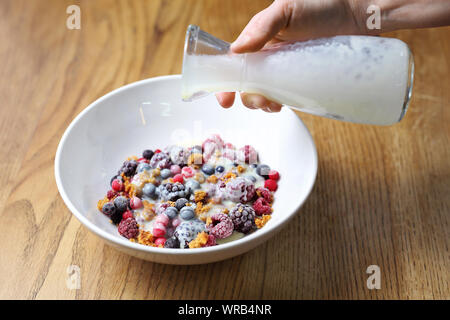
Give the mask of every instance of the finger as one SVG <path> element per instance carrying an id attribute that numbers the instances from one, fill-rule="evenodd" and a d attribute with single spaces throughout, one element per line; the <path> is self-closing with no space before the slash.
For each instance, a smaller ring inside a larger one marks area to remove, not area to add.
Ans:
<path id="1" fill-rule="evenodd" d="M 241 99 L 243 104 L 248 107 L 252 109 L 259 108 L 265 110 L 263 111 L 272 112 L 279 112 L 281 109 L 282 105 L 278 103 L 269 100 L 263 96 L 262 95 L 245 93 L 241 93 Z"/>
<path id="2" fill-rule="evenodd" d="M 216 97 L 220 105 L 225 108 L 230 108 L 234 103 L 235 97 L 235 93 L 233 92 L 219 92 L 221 93 L 216 93 Z"/>
<path id="3" fill-rule="evenodd" d="M 284 1 L 275 1 L 274 3 L 254 16 L 247 25 L 233 44 L 232 42 L 231 49 L 233 53 L 241 53 L 258 51 L 281 30 L 287 25 L 289 16 L 287 13 L 286 6 Z"/>

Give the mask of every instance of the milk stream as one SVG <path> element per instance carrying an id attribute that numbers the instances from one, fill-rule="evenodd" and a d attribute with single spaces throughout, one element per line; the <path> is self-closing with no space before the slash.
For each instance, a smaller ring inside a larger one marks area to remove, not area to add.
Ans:
<path id="1" fill-rule="evenodd" d="M 412 82 L 413 67 L 412 56 L 407 45 L 398 39 L 361 36 L 337 36 L 337 37 L 287 44 L 269 50 L 243 54 L 209 55 L 188 55 L 185 59 L 183 67 L 183 99 L 189 99 L 206 93 L 224 91 L 241 91 L 260 94 L 272 100 L 312 114 L 353 122 L 370 124 L 385 125 L 396 123 L 403 117 L 409 99 Z"/>

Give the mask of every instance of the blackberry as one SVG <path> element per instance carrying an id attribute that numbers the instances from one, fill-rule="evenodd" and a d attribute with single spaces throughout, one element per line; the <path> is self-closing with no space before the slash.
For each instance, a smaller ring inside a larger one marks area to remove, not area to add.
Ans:
<path id="1" fill-rule="evenodd" d="M 117 210 L 122 213 L 126 211 L 128 209 L 129 205 L 129 199 L 123 196 L 119 196 L 114 199 L 114 204 Z"/>
<path id="2" fill-rule="evenodd" d="M 151 160 L 152 156 L 153 158 L 154 152 L 152 150 L 146 149 L 148 150 L 144 150 L 142 155 L 143 157 L 144 158 L 148 160 Z"/>
<path id="3" fill-rule="evenodd" d="M 159 189 L 159 193 L 160 197 L 166 201 L 175 201 L 179 198 L 185 198 L 189 193 L 189 189 L 187 188 L 182 184 L 178 182 L 174 183 L 168 183 L 160 185 L 158 189 Z"/>
<path id="4" fill-rule="evenodd" d="M 167 239 L 164 244 L 164 248 L 180 248 L 180 243 L 178 239 L 179 238 L 174 237 L 170 237 L 172 238 Z"/>
<path id="5" fill-rule="evenodd" d="M 160 168 L 158 169 L 170 168 L 171 164 L 172 164 L 170 159 L 168 155 L 167 154 L 163 152 L 159 152 L 159 153 L 154 154 L 150 161 L 150 166 L 153 168 Z"/>
<path id="6" fill-rule="evenodd" d="M 122 215 L 123 213 L 116 209 L 113 214 L 111 214 L 110 218 L 113 223 L 116 224 L 120 223 L 122 219 Z"/>
<path id="7" fill-rule="evenodd" d="M 229 215 L 234 225 L 234 229 L 245 234 L 249 233 L 255 226 L 255 210 L 251 206 L 240 203 L 238 203 L 231 211 Z"/>
<path id="8" fill-rule="evenodd" d="M 123 173 L 124 173 L 125 176 L 130 177 L 134 175 L 136 171 L 138 164 L 135 160 L 126 160 L 120 169 L 118 174 Z"/>

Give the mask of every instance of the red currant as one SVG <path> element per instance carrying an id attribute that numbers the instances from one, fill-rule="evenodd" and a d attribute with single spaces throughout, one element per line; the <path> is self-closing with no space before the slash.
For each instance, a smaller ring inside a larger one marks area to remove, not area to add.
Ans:
<path id="1" fill-rule="evenodd" d="M 263 186 L 271 191 L 276 191 L 278 187 L 276 181 L 272 179 L 267 179 L 264 184 L 265 185 Z"/>
<path id="2" fill-rule="evenodd" d="M 184 182 L 183 175 L 181 174 L 176 174 L 173 178 L 173 182 L 177 182 L 182 183 Z"/>
<path id="3" fill-rule="evenodd" d="M 114 179 L 112 182 L 111 186 L 113 190 L 118 191 L 122 191 L 123 189 L 123 183 L 122 181 L 118 179 Z"/>
<path id="4" fill-rule="evenodd" d="M 268 176 L 270 177 L 268 178 L 276 181 L 278 181 L 280 177 L 278 172 L 275 170 L 270 170 Z"/>

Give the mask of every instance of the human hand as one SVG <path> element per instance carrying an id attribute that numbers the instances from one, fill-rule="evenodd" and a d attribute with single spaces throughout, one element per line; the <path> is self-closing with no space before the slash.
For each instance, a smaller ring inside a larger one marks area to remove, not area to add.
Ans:
<path id="1" fill-rule="evenodd" d="M 233 53 L 238 53 L 254 52 L 269 47 L 275 43 L 287 41 L 301 41 L 323 37 L 346 34 L 361 34 L 353 12 L 354 12 L 352 0 L 275 0 L 271 5 L 254 16 L 250 21 L 230 48 Z M 261 109 L 267 112 L 280 112 L 282 105 L 269 100 L 263 96 L 255 94 L 241 93 L 241 99 L 244 105 L 251 109 Z M 215 95 L 221 107 L 228 108 L 234 104 L 235 92 L 222 92 Z"/>

